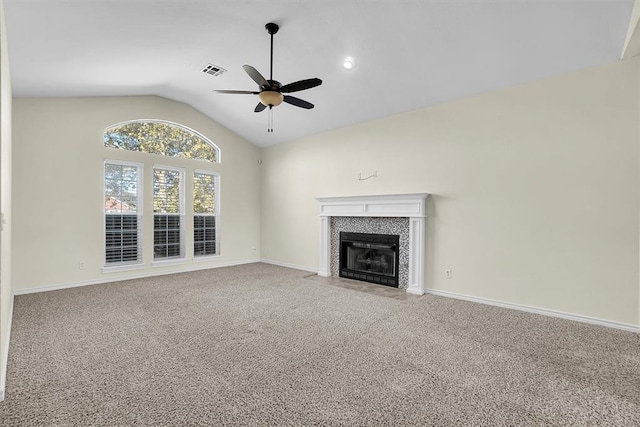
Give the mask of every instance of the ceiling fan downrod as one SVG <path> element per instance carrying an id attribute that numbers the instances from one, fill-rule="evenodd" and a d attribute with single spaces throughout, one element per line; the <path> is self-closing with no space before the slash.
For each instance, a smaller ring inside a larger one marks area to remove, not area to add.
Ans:
<path id="1" fill-rule="evenodd" d="M 279 28 L 278 24 L 272 23 L 266 23 L 265 27 L 270 35 L 270 80 L 273 80 L 273 41 L 274 37 L 272 36 L 278 32 Z"/>

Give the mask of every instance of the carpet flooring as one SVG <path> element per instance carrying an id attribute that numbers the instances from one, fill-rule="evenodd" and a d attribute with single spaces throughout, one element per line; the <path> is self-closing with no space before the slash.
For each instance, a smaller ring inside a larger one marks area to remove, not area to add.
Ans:
<path id="1" fill-rule="evenodd" d="M 153 425 L 307 426 L 410 425 L 431 426 L 640 425 L 640 339 L 639 334 L 435 296 L 409 296 L 397 290 L 369 291 L 373 285 L 335 284 L 301 271 L 264 264 L 245 265 L 25 295 L 15 297 L 5 401 L 0 404 L 1 426 L 108 426 Z"/>

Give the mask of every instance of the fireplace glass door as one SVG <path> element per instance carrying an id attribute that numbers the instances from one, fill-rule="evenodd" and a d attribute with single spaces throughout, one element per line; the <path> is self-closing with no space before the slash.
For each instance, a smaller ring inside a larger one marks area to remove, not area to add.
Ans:
<path id="1" fill-rule="evenodd" d="M 391 245 L 379 245 L 356 242 L 351 245 L 347 246 L 347 268 L 353 270 L 364 272 L 371 272 L 392 277 L 395 276 L 395 253 Z"/>
<path id="2" fill-rule="evenodd" d="M 399 236 L 375 234 L 340 232 L 340 276 L 390 286 L 398 287 Z"/>

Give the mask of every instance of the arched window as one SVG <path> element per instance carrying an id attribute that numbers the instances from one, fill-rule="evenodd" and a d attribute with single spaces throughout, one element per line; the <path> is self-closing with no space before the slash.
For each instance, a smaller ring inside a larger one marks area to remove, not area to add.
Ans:
<path id="1" fill-rule="evenodd" d="M 104 159 L 105 245 L 105 271 L 120 271 L 124 269 L 141 268 L 144 262 L 142 251 L 144 244 L 151 245 L 142 238 L 143 221 L 153 221 L 153 265 L 187 262 L 188 257 L 212 257 L 220 255 L 219 232 L 219 173 L 211 171 L 212 167 L 194 162 L 176 162 L 166 158 L 158 163 L 153 159 L 133 155 L 127 156 L 127 160 Z M 136 120 L 116 124 L 104 130 L 104 147 L 216 163 L 220 163 L 220 149 L 200 133 L 179 124 L 158 120 Z M 145 194 L 153 199 L 153 212 L 143 213 L 141 200 Z M 148 167 L 152 167 L 153 174 L 151 180 L 144 174 L 145 160 Z M 193 209 L 186 211 L 188 197 L 193 201 Z M 192 217 L 193 221 L 186 221 L 187 215 Z M 187 180 L 192 181 L 193 185 L 186 185 Z"/>
<path id="2" fill-rule="evenodd" d="M 220 150 L 214 143 L 200 133 L 181 125 L 170 122 L 158 120 L 136 120 L 116 124 L 106 129 L 104 133 L 104 143 L 106 147 L 184 158 L 202 160 L 216 163 L 220 163 Z"/>

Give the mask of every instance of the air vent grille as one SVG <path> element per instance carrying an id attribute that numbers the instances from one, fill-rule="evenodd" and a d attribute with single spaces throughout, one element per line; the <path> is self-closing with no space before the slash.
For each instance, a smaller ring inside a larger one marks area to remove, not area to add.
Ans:
<path id="1" fill-rule="evenodd" d="M 227 70 L 224 69 L 220 67 L 209 63 L 201 70 L 204 73 L 209 74 L 213 76 L 218 76 L 227 71 Z"/>

